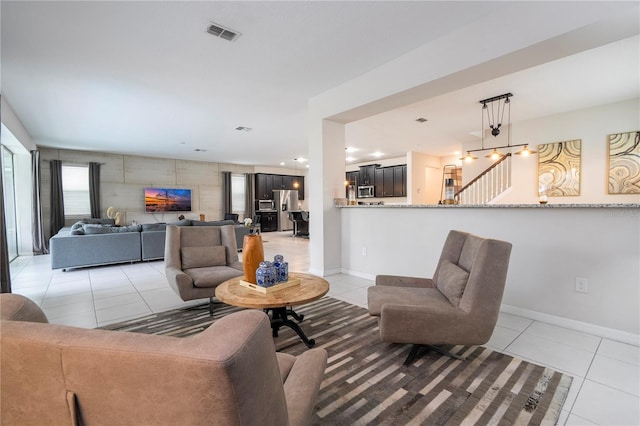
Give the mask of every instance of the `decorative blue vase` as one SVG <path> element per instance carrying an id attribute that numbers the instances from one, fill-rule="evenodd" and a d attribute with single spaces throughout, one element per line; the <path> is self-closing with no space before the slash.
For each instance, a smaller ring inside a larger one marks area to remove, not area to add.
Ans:
<path id="1" fill-rule="evenodd" d="M 270 287 L 276 284 L 276 270 L 272 263 L 267 261 L 263 261 L 265 262 L 261 262 L 256 272 L 256 281 L 257 285 L 264 287 Z"/>
<path id="2" fill-rule="evenodd" d="M 277 282 L 284 282 L 288 281 L 288 262 L 284 262 L 284 257 L 281 255 L 274 256 L 274 261 L 273 266 L 275 267 L 277 279 Z"/>

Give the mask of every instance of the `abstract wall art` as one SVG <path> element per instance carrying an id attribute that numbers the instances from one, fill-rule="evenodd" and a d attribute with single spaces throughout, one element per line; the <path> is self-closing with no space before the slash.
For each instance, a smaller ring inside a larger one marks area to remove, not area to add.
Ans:
<path id="1" fill-rule="evenodd" d="M 575 196 L 580 195 L 581 151 L 581 139 L 538 145 L 538 172 L 539 196 L 545 195 L 553 197 L 568 196 Z"/>
<path id="2" fill-rule="evenodd" d="M 608 136 L 609 167 L 608 182 L 608 194 L 640 194 L 640 131 L 631 132 L 612 134 Z"/>

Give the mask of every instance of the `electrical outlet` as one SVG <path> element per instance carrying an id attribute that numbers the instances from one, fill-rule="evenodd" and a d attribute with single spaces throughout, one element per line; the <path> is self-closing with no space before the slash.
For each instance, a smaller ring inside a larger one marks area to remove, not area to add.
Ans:
<path id="1" fill-rule="evenodd" d="M 361 252 L 362 256 L 367 256 L 367 249 L 366 247 L 362 247 Z"/>
<path id="2" fill-rule="evenodd" d="M 588 293 L 588 280 L 585 278 L 576 277 L 575 282 L 575 291 L 577 292 Z"/>

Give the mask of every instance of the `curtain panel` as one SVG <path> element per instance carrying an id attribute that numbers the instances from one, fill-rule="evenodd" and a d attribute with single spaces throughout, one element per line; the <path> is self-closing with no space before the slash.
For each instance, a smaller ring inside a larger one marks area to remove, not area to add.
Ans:
<path id="1" fill-rule="evenodd" d="M 223 214 L 232 213 L 232 173 L 227 171 L 222 171 L 222 194 L 223 200 L 222 204 L 223 210 Z"/>
<path id="2" fill-rule="evenodd" d="M 50 160 L 51 178 L 51 227 L 50 231 L 52 236 L 56 234 L 64 225 L 64 205 L 62 179 L 62 160 Z"/>
<path id="3" fill-rule="evenodd" d="M 42 213 L 41 194 L 41 177 L 40 154 L 39 150 L 32 150 L 31 155 L 32 194 L 32 251 L 34 255 L 41 255 L 49 253 L 48 246 L 48 242 L 45 236 L 44 226 Z"/>
<path id="4" fill-rule="evenodd" d="M 100 193 L 100 163 L 90 162 L 89 165 L 89 186 L 90 208 L 92 218 L 101 218 Z"/>
<path id="5" fill-rule="evenodd" d="M 255 214 L 255 205 L 254 201 L 255 197 L 255 173 L 246 173 L 245 176 L 245 218 L 254 218 Z"/>

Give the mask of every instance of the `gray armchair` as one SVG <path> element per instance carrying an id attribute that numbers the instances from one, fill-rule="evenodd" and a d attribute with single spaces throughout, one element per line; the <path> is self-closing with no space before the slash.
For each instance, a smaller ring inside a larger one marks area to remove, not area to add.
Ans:
<path id="1" fill-rule="evenodd" d="M 459 358 L 459 356 L 446 352 L 434 345 L 480 345 L 486 343 L 492 335 L 498 316 L 506 279 L 512 245 L 508 242 L 483 238 L 459 231 L 451 230 L 447 238 L 432 279 L 384 275 L 376 276 L 376 285 L 368 289 L 368 306 L 370 314 L 378 317 L 381 341 L 397 343 L 410 343 L 414 345 L 404 364 L 411 363 L 421 346 L 426 346 L 439 352 Z"/>
<path id="2" fill-rule="evenodd" d="M 185 227 L 171 225 L 166 228 L 165 259 L 165 271 L 167 279 L 172 289 L 185 301 L 204 298 L 209 298 L 210 313 L 213 313 L 213 298 L 215 294 L 215 288 L 226 280 L 243 275 L 242 263 L 239 262 L 234 225 Z"/>

